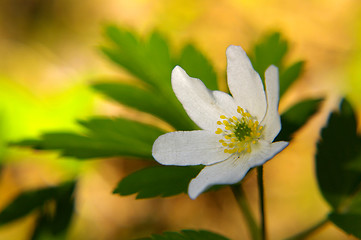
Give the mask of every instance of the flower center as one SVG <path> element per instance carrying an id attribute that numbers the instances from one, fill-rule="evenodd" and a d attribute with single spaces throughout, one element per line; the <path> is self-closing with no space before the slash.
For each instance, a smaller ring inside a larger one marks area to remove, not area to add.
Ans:
<path id="1" fill-rule="evenodd" d="M 238 106 L 237 111 L 241 116 L 237 118 L 236 116 L 229 118 L 223 115 L 220 116 L 221 120 L 216 122 L 222 128 L 217 128 L 215 133 L 224 135 L 222 136 L 225 138 L 218 141 L 225 147 L 224 152 L 233 154 L 234 153 L 239 153 L 246 152 L 250 153 L 252 145 L 257 143 L 262 133 L 263 127 L 264 126 L 260 126 L 258 121 L 251 114 L 247 112 L 242 108 Z"/>

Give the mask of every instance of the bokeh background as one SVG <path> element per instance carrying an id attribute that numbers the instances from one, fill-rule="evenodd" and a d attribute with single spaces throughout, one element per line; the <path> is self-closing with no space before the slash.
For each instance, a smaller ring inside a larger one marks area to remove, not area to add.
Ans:
<path id="1" fill-rule="evenodd" d="M 104 57 L 97 47 L 104 42 L 103 26 L 111 22 L 132 30 L 142 36 L 146 36 L 155 28 L 169 39 L 175 51 L 186 43 L 194 43 L 209 59 L 214 65 L 221 82 L 225 80 L 224 72 L 226 67 L 225 50 L 229 44 L 240 45 L 248 51 L 263 35 L 278 30 L 291 45 L 287 61 L 306 60 L 306 68 L 300 79 L 294 84 L 281 101 L 280 110 L 284 110 L 293 103 L 310 96 L 327 98 L 319 113 L 297 134 L 289 147 L 281 154 L 265 165 L 266 211 L 270 239 L 282 239 L 310 226 L 322 219 L 329 210 L 318 189 L 315 174 L 314 162 L 315 144 L 319 138 L 320 129 L 326 122 L 329 111 L 335 107 L 340 96 L 347 95 L 358 110 L 361 106 L 361 27 L 361 2 L 356 0 L 312 0 L 308 1 L 264 0 L 245 1 L 237 0 L 157 0 L 95 0 L 81 1 L 59 0 L 0 0 L 0 163 L 4 164 L 0 177 L 0 209 L 4 208 L 19 192 L 44 186 L 51 186 L 76 175 L 80 180 L 76 190 L 76 214 L 68 234 L 68 239 L 129 239 L 146 236 L 167 230 L 194 229 L 208 229 L 222 234 L 232 239 L 248 239 L 248 233 L 241 215 L 229 189 L 204 194 L 194 201 L 183 195 L 163 199 L 135 200 L 135 196 L 121 197 L 111 192 L 122 177 L 142 166 L 139 162 L 122 159 L 109 159 L 88 161 L 60 158 L 54 153 L 7 147 L 6 142 L 37 136 L 43 132 L 51 130 L 74 130 L 78 128 L 75 120 L 94 115 L 136 114 L 109 102 L 90 90 L 88 84 L 104 77 L 120 78 L 126 75 Z M 33 230 L 36 212 L 21 220 L 0 227 L 0 239 L 29 239 Z M 309 239 L 351 239 L 331 223 Z M 243 181 L 253 209 L 257 213 L 257 191 L 255 173 L 251 172 Z"/>

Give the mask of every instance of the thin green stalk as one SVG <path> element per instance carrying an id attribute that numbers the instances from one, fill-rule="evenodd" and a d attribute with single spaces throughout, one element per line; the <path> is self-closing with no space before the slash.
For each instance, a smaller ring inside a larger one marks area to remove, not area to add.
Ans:
<path id="1" fill-rule="evenodd" d="M 317 231 L 321 229 L 327 222 L 328 224 L 329 219 L 327 218 L 325 218 L 315 225 L 293 236 L 286 239 L 287 240 L 301 240 L 306 238 L 313 234 Z"/>
<path id="2" fill-rule="evenodd" d="M 253 215 L 249 207 L 244 191 L 241 185 L 242 184 L 237 184 L 231 186 L 232 191 L 239 206 L 243 214 L 249 229 L 251 236 L 253 240 L 259 240 L 260 238 L 259 232 L 259 228 Z"/>
<path id="3" fill-rule="evenodd" d="M 263 167 L 262 165 L 258 167 L 257 168 L 257 177 L 258 181 L 259 199 L 260 206 L 261 224 L 261 238 L 262 240 L 266 240 L 266 232 L 265 215 L 265 211 L 264 196 L 264 192 L 263 173 Z"/>

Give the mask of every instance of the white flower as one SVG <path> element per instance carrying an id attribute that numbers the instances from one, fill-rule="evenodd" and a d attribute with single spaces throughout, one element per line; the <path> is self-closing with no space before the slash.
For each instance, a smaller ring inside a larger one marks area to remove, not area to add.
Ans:
<path id="1" fill-rule="evenodd" d="M 201 172 L 189 183 L 188 193 L 190 198 L 194 199 L 212 185 L 225 184 L 233 184 L 239 182 L 251 168 L 262 165 L 286 147 L 288 142 L 272 142 L 279 132 L 281 128 L 280 116 L 278 112 L 279 90 L 278 69 L 272 65 L 265 72 L 265 91 L 261 80 L 258 74 L 253 68 L 249 59 L 241 47 L 230 45 L 226 51 L 227 63 L 228 86 L 232 95 L 219 91 L 212 91 L 206 88 L 201 80 L 189 77 L 181 67 L 176 66 L 172 73 L 172 88 L 189 116 L 203 130 L 170 132 L 159 137 L 155 142 L 152 150 L 153 156 L 160 164 L 185 166 L 190 165 L 205 165 Z"/>

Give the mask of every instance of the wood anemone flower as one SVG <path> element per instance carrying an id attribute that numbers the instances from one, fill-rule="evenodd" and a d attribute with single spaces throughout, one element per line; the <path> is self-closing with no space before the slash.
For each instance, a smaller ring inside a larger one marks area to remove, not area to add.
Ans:
<path id="1" fill-rule="evenodd" d="M 259 74 L 253 68 L 249 59 L 241 47 L 232 45 L 227 48 L 227 78 L 229 89 L 232 95 L 219 91 L 212 91 L 206 88 L 201 80 L 190 77 L 181 67 L 177 66 L 173 69 L 171 81 L 173 90 L 189 116 L 202 130 L 171 132 L 160 136 L 154 143 L 152 153 L 155 160 L 164 165 L 177 165 L 181 166 L 194 165 L 206 165 L 199 174 L 189 183 L 188 192 L 190 198 L 194 199 L 209 187 L 221 184 L 234 184 L 240 181 L 251 168 L 262 165 L 286 147 L 289 142 L 272 142 L 281 129 L 280 116 L 278 112 L 279 94 L 278 68 L 272 65 L 265 71 L 265 91 Z"/>

